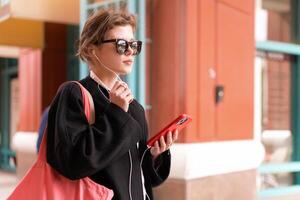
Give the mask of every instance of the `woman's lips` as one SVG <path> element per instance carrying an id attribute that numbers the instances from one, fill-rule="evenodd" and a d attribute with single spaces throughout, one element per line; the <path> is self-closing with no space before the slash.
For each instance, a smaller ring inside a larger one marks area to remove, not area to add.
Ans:
<path id="1" fill-rule="evenodd" d="M 134 62 L 131 60 L 127 60 L 122 62 L 126 64 L 126 65 L 130 65 Z"/>

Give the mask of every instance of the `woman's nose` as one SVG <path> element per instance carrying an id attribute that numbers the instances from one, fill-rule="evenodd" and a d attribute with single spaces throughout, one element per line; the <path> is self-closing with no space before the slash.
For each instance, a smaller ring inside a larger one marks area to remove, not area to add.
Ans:
<path id="1" fill-rule="evenodd" d="M 128 49 L 126 50 L 125 55 L 128 56 L 133 55 L 134 51 L 133 50 L 130 46 L 131 45 L 128 45 Z"/>

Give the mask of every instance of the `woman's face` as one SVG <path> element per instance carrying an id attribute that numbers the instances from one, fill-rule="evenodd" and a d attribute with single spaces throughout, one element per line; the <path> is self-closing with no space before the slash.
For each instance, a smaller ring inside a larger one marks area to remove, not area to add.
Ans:
<path id="1" fill-rule="evenodd" d="M 116 45 L 115 42 L 111 42 L 107 43 L 103 43 L 97 47 L 95 52 L 100 61 L 95 60 L 99 63 L 95 66 L 99 65 L 103 67 L 103 65 L 113 71 L 119 75 L 123 75 L 127 74 L 131 72 L 134 60 L 134 57 L 132 49 L 130 48 L 122 55 L 118 54 L 116 49 Z M 117 26 L 107 32 L 105 36 L 104 40 L 108 40 L 121 39 L 128 41 L 133 41 L 134 39 L 133 30 L 131 26 L 130 25 L 126 25 L 124 26 Z"/>

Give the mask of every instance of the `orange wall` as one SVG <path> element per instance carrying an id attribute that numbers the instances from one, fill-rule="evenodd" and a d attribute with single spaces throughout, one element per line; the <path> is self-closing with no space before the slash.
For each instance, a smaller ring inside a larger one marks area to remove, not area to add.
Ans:
<path id="1" fill-rule="evenodd" d="M 151 7 L 153 14 L 151 24 L 152 42 L 151 60 L 149 64 L 150 74 L 149 88 L 151 109 L 150 114 L 150 133 L 155 133 L 167 123 L 181 113 L 188 113 L 194 118 L 193 122 L 180 136 L 180 142 L 191 142 L 221 140 L 248 139 L 253 137 L 253 88 L 254 44 L 254 0 L 236 1 L 203 1 L 189 0 L 185 1 L 175 0 L 171 3 L 167 0 L 156 0 Z M 221 103 L 215 105 L 215 89 L 216 85 L 223 85 L 225 89 L 225 96 Z"/>
<path id="2" fill-rule="evenodd" d="M 41 64 L 42 60 L 41 54 L 41 50 L 37 49 L 36 50 L 32 49 L 20 49 L 19 64 L 19 72 L 20 96 L 20 124 L 17 131 L 37 131 L 41 112 Z"/>
<path id="3" fill-rule="evenodd" d="M 22 18 L 40 21 L 54 22 L 58 23 L 73 24 L 79 24 L 79 18 L 80 12 L 79 8 L 80 4 L 79 0 L 25 0 L 27 1 L 21 0 L 11 0 L 10 5 L 11 9 L 9 14 L 16 18 Z"/>
<path id="4" fill-rule="evenodd" d="M 41 48 L 44 46 L 44 24 L 43 22 L 24 19 L 10 18 L 0 23 L 0 44 L 3 45 L 22 47 Z"/>
<path id="5" fill-rule="evenodd" d="M 171 2 L 164 0 L 151 1 L 153 5 L 151 6 L 152 14 L 151 22 L 152 26 L 152 42 L 150 70 L 150 102 L 151 106 L 150 115 L 150 133 L 155 133 L 176 116 L 183 111 L 183 96 L 184 94 L 178 83 L 183 81 L 179 73 L 182 60 L 180 54 L 180 46 L 179 41 L 185 42 L 180 37 L 180 32 L 179 27 L 180 18 L 179 14 L 180 2 L 179 0 L 175 0 Z"/>
<path id="6" fill-rule="evenodd" d="M 194 5 L 195 9 L 200 9 L 197 16 L 198 20 L 196 25 L 198 28 L 198 39 L 196 44 L 198 45 L 198 54 L 197 58 L 198 62 L 195 68 L 198 68 L 198 74 L 197 72 L 198 80 L 198 85 L 197 94 L 198 98 L 197 111 L 198 120 L 196 129 L 194 134 L 197 135 L 197 139 L 206 141 L 211 140 L 215 140 L 216 136 L 216 126 L 215 117 L 217 110 L 215 103 L 215 88 L 217 75 L 215 53 L 216 55 L 215 41 L 216 27 L 215 23 L 216 19 L 216 1 L 199 1 L 197 5 Z"/>
<path id="7" fill-rule="evenodd" d="M 217 10 L 216 51 L 217 80 L 217 84 L 224 85 L 225 91 L 224 101 L 217 105 L 216 128 L 217 126 L 217 138 L 222 140 L 233 139 L 241 139 L 252 138 L 253 132 L 253 88 L 254 54 L 255 50 L 254 41 L 254 27 L 253 18 L 254 4 L 249 4 L 253 1 L 246 0 L 243 4 L 237 1 L 233 1 L 229 5 L 229 1 L 218 3 L 216 8 Z"/>

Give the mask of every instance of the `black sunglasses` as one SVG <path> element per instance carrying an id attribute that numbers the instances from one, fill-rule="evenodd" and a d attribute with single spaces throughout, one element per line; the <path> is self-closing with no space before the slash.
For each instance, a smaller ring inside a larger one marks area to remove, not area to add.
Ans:
<path id="1" fill-rule="evenodd" d="M 138 55 L 141 51 L 142 45 L 142 41 L 131 41 L 129 42 L 123 39 L 113 39 L 109 40 L 104 40 L 100 43 L 115 43 L 116 47 L 116 49 L 117 53 L 121 55 L 125 54 L 128 50 L 129 46 L 133 51 L 133 55 Z"/>

